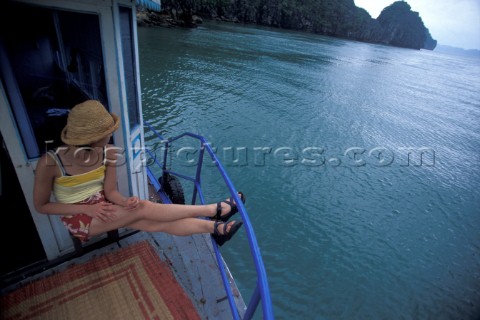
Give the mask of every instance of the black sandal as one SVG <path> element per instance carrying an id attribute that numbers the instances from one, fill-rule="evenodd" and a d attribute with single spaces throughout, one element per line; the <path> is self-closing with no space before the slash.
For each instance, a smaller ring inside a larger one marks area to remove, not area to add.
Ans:
<path id="1" fill-rule="evenodd" d="M 231 217 L 238 212 L 238 209 L 234 201 L 233 197 L 230 197 L 229 200 L 222 201 L 217 203 L 217 205 L 216 214 L 210 219 L 215 220 L 219 220 L 224 222 L 228 221 L 230 217 Z M 221 205 L 222 202 L 227 204 L 230 205 L 230 212 L 222 216 L 221 213 L 222 210 Z M 238 192 L 239 196 L 243 203 L 245 203 L 246 199 L 243 193 L 242 192 Z"/>
<path id="2" fill-rule="evenodd" d="M 233 223 L 231 222 L 224 222 L 216 221 L 214 224 L 214 231 L 212 234 L 212 236 L 215 240 L 218 246 L 221 246 L 226 242 L 232 238 L 232 237 L 239 229 L 243 224 L 243 222 L 242 221 L 234 220 L 233 224 L 231 226 L 229 231 L 227 233 L 227 228 L 230 223 Z M 218 230 L 218 226 L 220 225 L 223 224 L 223 234 L 220 234 Z"/>

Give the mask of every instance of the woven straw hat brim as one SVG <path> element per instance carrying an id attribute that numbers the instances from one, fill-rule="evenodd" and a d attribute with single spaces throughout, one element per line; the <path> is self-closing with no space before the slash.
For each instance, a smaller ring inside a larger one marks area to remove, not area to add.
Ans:
<path id="1" fill-rule="evenodd" d="M 76 106 L 71 110 L 67 120 L 67 124 L 61 132 L 61 139 L 65 144 L 72 145 L 88 145 L 100 140 L 118 129 L 120 124 L 120 119 L 115 113 L 109 113 L 101 103 L 93 100 L 90 100 Z"/>

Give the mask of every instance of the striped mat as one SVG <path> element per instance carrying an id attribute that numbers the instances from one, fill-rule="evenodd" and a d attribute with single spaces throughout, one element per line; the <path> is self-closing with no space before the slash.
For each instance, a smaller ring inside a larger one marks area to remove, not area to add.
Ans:
<path id="1" fill-rule="evenodd" d="M 200 319 L 198 313 L 186 294 L 176 280 L 168 265 L 160 260 L 153 247 L 148 242 L 143 241 L 93 259 L 83 264 L 72 266 L 63 271 L 41 280 L 30 283 L 0 298 L 0 319 L 26 319 L 128 319 Z"/>

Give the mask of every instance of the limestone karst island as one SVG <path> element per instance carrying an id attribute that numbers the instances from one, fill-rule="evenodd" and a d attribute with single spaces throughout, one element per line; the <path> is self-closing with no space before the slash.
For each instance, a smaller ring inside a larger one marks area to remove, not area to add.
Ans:
<path id="1" fill-rule="evenodd" d="M 412 11 L 410 5 L 404 1 L 397 1 L 386 7 L 376 19 L 372 18 L 367 11 L 356 6 L 353 0 L 308 0 L 300 2 L 296 0 L 201 0 L 163 0 L 161 13 L 151 12 L 145 9 L 138 11 L 138 24 L 144 26 L 174 26 L 195 27 L 204 19 L 254 24 L 302 31 L 359 41 L 388 45 L 405 48 L 433 50 L 437 44 L 424 24 L 418 12 Z"/>

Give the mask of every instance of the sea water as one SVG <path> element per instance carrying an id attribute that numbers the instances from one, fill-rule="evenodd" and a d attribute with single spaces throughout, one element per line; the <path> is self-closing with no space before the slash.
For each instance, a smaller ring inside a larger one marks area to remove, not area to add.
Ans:
<path id="1" fill-rule="evenodd" d="M 247 194 L 246 207 L 260 247 L 267 273 L 276 319 L 479 319 L 480 312 L 480 60 L 456 56 L 349 41 L 305 33 L 224 23 L 208 23 L 193 29 L 138 28 L 143 115 L 167 138 L 187 131 L 203 135 L 214 147 L 237 189 Z M 240 232 L 221 249 L 245 300 L 249 300 L 256 283 L 254 268 L 244 232 Z M 177 168 L 190 170 L 196 162 L 195 141 L 179 145 L 170 155 Z M 215 167 L 207 161 L 204 178 L 207 201 L 217 201 L 227 196 L 227 191 L 209 171 Z"/>

